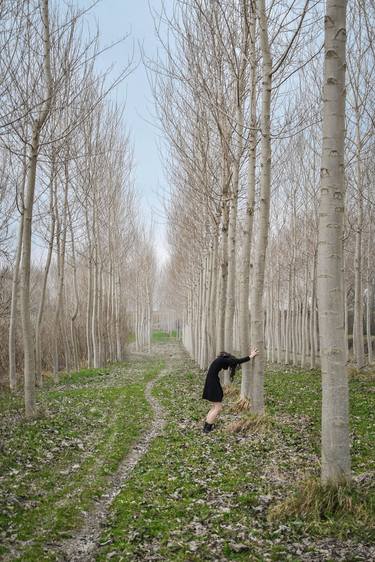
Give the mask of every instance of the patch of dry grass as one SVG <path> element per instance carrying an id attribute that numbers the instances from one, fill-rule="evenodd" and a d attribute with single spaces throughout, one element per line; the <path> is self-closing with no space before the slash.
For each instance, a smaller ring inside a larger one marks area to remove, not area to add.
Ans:
<path id="1" fill-rule="evenodd" d="M 375 381 L 375 369 L 373 365 L 364 367 L 363 369 L 359 369 L 352 365 L 347 366 L 347 371 L 349 379 L 363 381 L 370 381 L 368 382 Z"/>
<path id="2" fill-rule="evenodd" d="M 316 524 L 330 520 L 333 518 L 354 518 L 364 524 L 369 526 L 374 525 L 373 511 L 374 507 L 370 492 L 367 487 L 361 486 L 357 484 L 349 484 L 338 486 L 323 486 L 318 478 L 314 477 L 310 477 L 300 483 L 292 493 L 284 500 L 270 509 L 268 516 L 269 521 L 279 521 L 297 517 Z"/>
<path id="3" fill-rule="evenodd" d="M 237 433 L 242 433 L 263 432 L 269 430 L 272 425 L 273 421 L 270 416 L 266 415 L 259 416 L 248 413 L 242 415 L 239 419 L 235 420 L 229 424 L 226 428 L 226 432 Z"/>
<path id="4" fill-rule="evenodd" d="M 240 412 L 244 411 L 248 411 L 250 410 L 251 402 L 249 399 L 241 398 L 241 397 L 233 404 L 232 409 L 232 411 Z"/>
<path id="5" fill-rule="evenodd" d="M 224 395 L 229 398 L 239 396 L 239 390 L 235 385 L 231 384 L 229 385 L 224 386 L 223 391 L 224 391 Z"/>

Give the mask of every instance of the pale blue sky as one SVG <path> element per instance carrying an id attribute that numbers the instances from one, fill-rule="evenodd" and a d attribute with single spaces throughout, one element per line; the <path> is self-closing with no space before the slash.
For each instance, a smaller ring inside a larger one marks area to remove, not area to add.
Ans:
<path id="1" fill-rule="evenodd" d="M 164 260 L 166 253 L 166 244 L 164 238 L 164 219 L 160 216 L 162 212 L 160 198 L 160 193 L 165 185 L 160 157 L 157 145 L 161 133 L 156 127 L 157 123 L 153 116 L 154 112 L 152 96 L 143 64 L 141 61 L 135 71 L 118 87 L 113 95 L 120 101 L 126 101 L 125 119 L 133 140 L 136 166 L 135 175 L 137 192 L 141 197 L 141 210 L 147 221 L 154 220 L 155 242 L 160 259 Z M 160 11 L 161 0 L 102 0 L 92 10 L 88 20 L 96 21 L 100 31 L 100 41 L 102 47 L 119 39 L 126 34 L 131 34 L 127 40 L 102 54 L 97 63 L 100 69 L 114 65 L 113 73 L 117 74 L 126 63 L 133 49 L 135 61 L 140 59 L 139 42 L 143 45 L 144 53 L 152 58 L 158 47 L 154 31 L 154 25 L 149 6 L 154 10 Z M 78 0 L 79 6 L 89 6 L 89 0 Z M 166 0 L 165 6 L 172 6 L 172 0 Z M 154 119 L 155 125 L 150 124 Z"/>

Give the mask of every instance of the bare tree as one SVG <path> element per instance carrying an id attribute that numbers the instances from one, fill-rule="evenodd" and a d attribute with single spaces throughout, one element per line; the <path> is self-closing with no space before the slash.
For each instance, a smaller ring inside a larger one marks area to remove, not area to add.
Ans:
<path id="1" fill-rule="evenodd" d="M 33 417 L 35 413 L 35 384 L 34 351 L 33 330 L 30 311 L 30 271 L 32 223 L 37 168 L 40 146 L 40 136 L 52 106 L 53 86 L 53 81 L 51 69 L 51 46 L 49 12 L 49 5 L 48 0 L 42 0 L 41 7 L 43 34 L 43 72 L 42 77 L 45 89 L 40 107 L 32 122 L 28 172 L 25 190 L 23 213 L 22 250 L 21 273 L 21 294 L 24 355 L 25 399 L 25 409 L 26 417 Z"/>
<path id="2" fill-rule="evenodd" d="M 325 26 L 325 52 L 323 108 L 323 130 L 318 255 L 318 300 L 323 397 L 322 410 L 322 471 L 321 476 L 323 484 L 336 485 L 350 481 L 349 425 L 348 380 L 345 365 L 345 360 L 342 241 L 344 221 L 345 183 L 344 174 L 345 106 L 346 10 L 346 0 L 328 0 L 326 7 Z"/>

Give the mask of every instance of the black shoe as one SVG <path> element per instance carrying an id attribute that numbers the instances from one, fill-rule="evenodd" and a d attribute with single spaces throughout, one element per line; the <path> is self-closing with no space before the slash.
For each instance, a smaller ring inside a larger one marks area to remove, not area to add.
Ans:
<path id="1" fill-rule="evenodd" d="M 204 433 L 208 433 L 212 431 L 214 427 L 214 425 L 212 424 L 208 424 L 210 423 L 205 422 L 203 429 L 203 430 Z"/>

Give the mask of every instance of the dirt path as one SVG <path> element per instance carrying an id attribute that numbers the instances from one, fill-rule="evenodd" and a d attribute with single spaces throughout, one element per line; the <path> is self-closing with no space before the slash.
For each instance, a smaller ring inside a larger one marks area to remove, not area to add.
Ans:
<path id="1" fill-rule="evenodd" d="M 72 562 L 77 561 L 82 561 L 86 562 L 95 560 L 95 553 L 102 530 L 103 525 L 107 517 L 111 503 L 118 494 L 140 459 L 145 454 L 154 438 L 161 434 L 165 424 L 164 415 L 163 411 L 159 403 L 152 395 L 152 389 L 156 382 L 168 372 L 168 367 L 160 372 L 158 376 L 146 385 L 145 395 L 153 410 L 154 418 L 151 427 L 147 431 L 124 458 L 121 463 L 116 472 L 109 478 L 107 492 L 98 500 L 93 508 L 87 514 L 83 525 L 75 536 L 62 544 L 59 549 L 60 553 L 59 560 Z"/>

